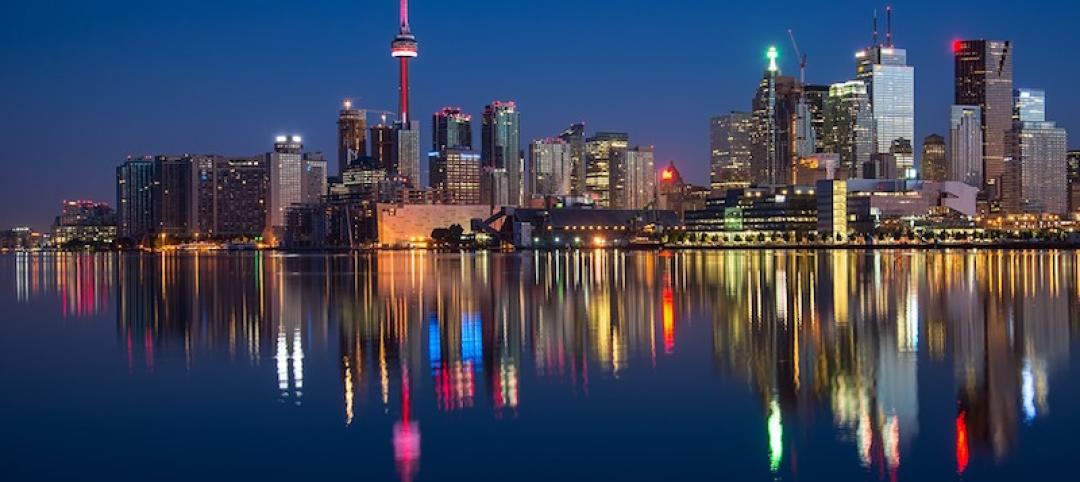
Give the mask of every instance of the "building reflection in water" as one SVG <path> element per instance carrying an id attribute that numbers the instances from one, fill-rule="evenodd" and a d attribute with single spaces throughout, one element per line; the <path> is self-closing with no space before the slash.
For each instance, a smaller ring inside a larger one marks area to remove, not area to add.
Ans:
<path id="1" fill-rule="evenodd" d="M 984 251 L 827 251 L 656 253 L 595 252 L 452 255 L 412 252 L 326 256 L 290 256 L 275 254 L 151 255 L 19 255 L 14 259 L 16 298 L 23 301 L 57 295 L 65 316 L 90 316 L 107 307 L 115 290 L 117 330 L 131 370 L 154 370 L 155 363 L 180 362 L 190 369 L 206 358 L 261 367 L 268 356 L 275 368 L 279 401 L 301 407 L 305 389 L 305 356 L 337 353 L 340 387 L 306 387 L 310 390 L 341 390 L 343 425 L 353 426 L 366 417 L 393 416 L 392 444 L 400 477 L 410 480 L 420 468 L 420 414 L 483 409 L 499 421 L 519 417 L 523 383 L 560 382 L 552 386 L 583 399 L 589 396 L 590 377 L 618 381 L 632 371 L 654 372 L 658 364 L 696 346 L 680 338 L 708 330 L 716 374 L 746 380 L 759 399 L 764 441 L 762 466 L 776 472 L 796 470 L 795 458 L 784 453 L 810 443 L 801 427 L 823 411 L 866 470 L 893 478 L 920 432 L 919 366 L 951 367 L 955 382 L 955 457 L 957 473 L 964 473 L 975 459 L 1000 460 L 1016 448 L 1019 428 L 1047 415 L 1050 376 L 1069 363 L 1071 336 L 1080 318 L 1080 264 L 1072 252 Z"/>

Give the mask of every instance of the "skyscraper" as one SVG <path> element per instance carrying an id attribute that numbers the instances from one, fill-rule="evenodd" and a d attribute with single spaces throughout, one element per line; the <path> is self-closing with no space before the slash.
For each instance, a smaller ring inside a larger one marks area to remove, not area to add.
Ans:
<path id="1" fill-rule="evenodd" d="M 777 63 L 778 53 L 775 47 L 770 47 L 767 54 L 769 64 L 759 84 L 753 103 L 754 130 L 752 140 L 754 146 L 751 165 L 751 182 L 767 184 L 786 184 L 790 182 L 797 153 L 795 143 L 795 133 L 794 127 L 800 94 L 797 82 L 793 77 L 781 76 Z"/>
<path id="2" fill-rule="evenodd" d="M 460 108 L 454 107 L 444 107 L 433 115 L 432 121 L 433 131 L 432 135 L 433 139 L 432 151 L 441 151 L 449 147 L 465 149 L 472 149 L 472 116 L 462 112 Z"/>
<path id="3" fill-rule="evenodd" d="M 1014 90 L 1014 113 L 1013 118 L 1014 122 L 1046 122 L 1046 100 L 1045 91 L 1038 89 L 1032 89 L 1023 88 Z"/>
<path id="4" fill-rule="evenodd" d="M 1068 207 L 1069 213 L 1075 216 L 1077 212 L 1080 212 L 1080 150 L 1071 150 L 1067 152 L 1067 173 L 1068 195 Z"/>
<path id="5" fill-rule="evenodd" d="M 327 166 L 327 162 L 322 152 L 311 152 L 302 155 L 302 183 L 301 202 L 307 204 L 312 204 L 319 203 L 327 193 L 327 175 L 328 171 Z"/>
<path id="6" fill-rule="evenodd" d="M 652 146 L 638 146 L 631 149 L 621 149 L 613 152 L 612 163 L 612 198 L 611 207 L 619 209 L 642 209 L 652 201 L 655 195 L 656 171 L 654 165 L 654 150 Z"/>
<path id="7" fill-rule="evenodd" d="M 823 152 L 824 143 L 825 109 L 825 102 L 829 95 L 830 89 L 830 85 L 804 85 L 803 88 L 807 106 L 809 113 L 810 124 L 813 130 L 815 143 L 814 148 L 814 152 Z"/>
<path id="8" fill-rule="evenodd" d="M 277 136 L 275 141 L 274 150 L 266 155 L 269 164 L 270 178 L 270 200 L 267 212 L 268 218 L 267 227 L 279 231 L 285 227 L 285 211 L 290 205 L 304 202 L 304 181 L 303 177 L 304 165 L 301 153 L 303 147 L 301 136 Z"/>
<path id="9" fill-rule="evenodd" d="M 570 195 L 572 191 L 572 178 L 573 166 L 571 152 L 571 144 L 561 138 L 535 139 L 530 145 L 529 172 L 529 190 L 532 195 L 541 197 Z"/>
<path id="10" fill-rule="evenodd" d="M 1006 213 L 1053 214 L 1065 214 L 1068 208 L 1067 195 L 1067 136 L 1065 130 L 1057 127 L 1054 122 L 1017 122 L 1006 137 L 1006 154 L 1001 186 L 1001 207 Z"/>
<path id="11" fill-rule="evenodd" d="M 611 207 L 611 200 L 610 184 L 611 178 L 611 161 L 616 151 L 627 150 L 629 142 L 629 135 L 625 133 L 605 132 L 597 132 L 594 136 L 586 139 L 585 143 L 586 163 L 587 167 L 586 178 L 586 187 L 589 194 L 597 205 L 603 207 Z"/>
<path id="12" fill-rule="evenodd" d="M 340 176 L 352 161 L 367 154 L 366 141 L 366 111 L 353 108 L 351 99 L 345 99 L 337 121 L 338 131 L 337 145 L 338 151 L 338 172 Z"/>
<path id="13" fill-rule="evenodd" d="M 412 121 L 407 123 L 397 122 L 392 132 L 392 162 L 396 169 L 392 172 L 409 187 L 418 188 L 423 185 L 421 175 L 420 158 L 421 154 L 419 122 Z"/>
<path id="14" fill-rule="evenodd" d="M 858 177 L 876 152 L 873 135 L 874 125 L 869 96 L 866 85 L 863 81 L 854 80 L 830 85 L 829 95 L 825 102 L 825 119 L 823 131 L 823 151 L 838 154 L 840 159 L 840 166 L 847 174 L 841 177 Z"/>
<path id="15" fill-rule="evenodd" d="M 902 138 L 913 145 L 914 141 L 914 67 L 907 65 L 907 50 L 894 47 L 890 27 L 884 44 L 877 44 L 856 53 L 856 78 L 866 83 L 874 121 L 874 141 L 876 153 L 890 153 L 894 142 Z M 897 172 L 900 177 L 909 178 L 914 176 L 914 156 L 897 156 Z M 891 8 L 888 12 L 891 25 Z"/>
<path id="16" fill-rule="evenodd" d="M 153 200 L 154 228 L 156 234 L 161 235 L 182 237 L 194 233 L 195 209 L 198 205 L 194 202 L 193 159 L 189 156 L 157 156 L 154 160 L 155 164 L 154 173 Z"/>
<path id="17" fill-rule="evenodd" d="M 214 169 L 215 188 L 214 217 L 214 235 L 230 238 L 235 237 L 253 238 L 262 235 L 265 230 L 270 189 L 270 175 L 268 162 L 265 156 L 225 158 L 216 162 Z"/>
<path id="18" fill-rule="evenodd" d="M 955 105 L 979 106 L 982 117 L 981 124 L 983 144 L 983 178 L 981 185 L 993 200 L 1002 196 L 998 185 L 1003 172 L 1003 165 L 1005 154 L 1005 137 L 1012 128 L 1013 102 L 1013 65 L 1011 41 L 979 40 L 963 40 L 955 42 L 953 46 L 955 66 Z"/>
<path id="19" fill-rule="evenodd" d="M 475 205 L 481 203 L 481 160 L 479 155 L 472 151 L 457 147 L 448 147 L 442 150 L 431 153 L 429 160 L 430 177 L 431 185 L 439 202 L 447 204 L 458 204 Z"/>
<path id="20" fill-rule="evenodd" d="M 983 150 L 984 149 L 981 107 L 976 106 L 953 105 L 951 109 L 950 119 L 949 164 L 949 180 L 963 182 L 972 186 L 982 186 L 984 178 L 983 172 L 984 164 Z"/>
<path id="21" fill-rule="evenodd" d="M 585 123 L 573 123 L 558 136 L 569 145 L 569 151 L 571 166 L 571 193 L 578 196 L 583 195 L 587 192 L 587 170 L 585 148 Z"/>
<path id="22" fill-rule="evenodd" d="M 729 189 L 745 188 L 750 185 L 750 173 L 753 150 L 752 136 L 754 127 L 754 118 L 750 113 L 734 112 L 710 119 L 710 186 L 713 193 L 719 196 Z"/>
<path id="23" fill-rule="evenodd" d="M 523 200 L 524 186 L 523 166 L 521 161 L 520 140 L 520 116 L 513 101 L 505 102 L 495 101 L 485 107 L 482 122 L 482 134 L 481 157 L 483 172 L 482 186 L 483 202 L 495 206 L 520 206 Z"/>
<path id="24" fill-rule="evenodd" d="M 379 161 L 381 166 L 385 169 L 387 173 L 397 173 L 397 165 L 394 155 L 394 145 L 395 139 L 394 126 L 387 124 L 385 116 L 383 116 L 382 121 L 378 124 L 371 126 L 370 130 L 371 152 L 371 156 Z"/>
<path id="25" fill-rule="evenodd" d="M 924 139 L 922 147 L 921 166 L 922 179 L 936 181 L 946 181 L 948 178 L 948 169 L 946 151 L 946 144 L 943 136 L 936 134 L 930 134 Z"/>
<path id="26" fill-rule="evenodd" d="M 116 174 L 118 233 L 119 237 L 134 240 L 138 240 L 153 232 L 153 197 L 152 193 L 154 182 L 154 163 L 151 157 L 135 158 L 128 158 L 124 163 L 117 167 Z"/>

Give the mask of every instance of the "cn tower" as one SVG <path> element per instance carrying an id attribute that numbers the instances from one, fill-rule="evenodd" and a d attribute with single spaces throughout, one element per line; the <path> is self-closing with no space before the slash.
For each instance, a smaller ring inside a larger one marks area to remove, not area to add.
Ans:
<path id="1" fill-rule="evenodd" d="M 391 45 L 391 56 L 400 60 L 400 75 L 399 98 L 400 119 L 402 126 L 408 126 L 410 121 L 409 110 L 409 87 L 408 64 L 409 60 L 418 56 L 418 44 L 409 27 L 408 18 L 408 0 L 400 0 L 400 29 Z"/>

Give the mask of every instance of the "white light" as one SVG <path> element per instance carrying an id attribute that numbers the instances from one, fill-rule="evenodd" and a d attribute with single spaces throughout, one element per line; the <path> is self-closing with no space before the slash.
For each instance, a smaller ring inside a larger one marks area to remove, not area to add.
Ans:
<path id="1" fill-rule="evenodd" d="M 275 140 L 280 143 L 282 142 L 286 142 L 287 141 L 287 137 L 285 136 L 277 136 Z"/>
<path id="2" fill-rule="evenodd" d="M 292 142 L 300 143 L 302 140 L 301 136 L 295 135 L 293 136 L 292 137 Z"/>

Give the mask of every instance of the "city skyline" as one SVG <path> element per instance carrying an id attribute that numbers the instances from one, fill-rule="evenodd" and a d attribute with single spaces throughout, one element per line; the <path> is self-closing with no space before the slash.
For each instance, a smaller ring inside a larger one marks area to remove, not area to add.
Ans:
<path id="1" fill-rule="evenodd" d="M 392 60 L 386 57 L 386 38 L 392 35 L 398 2 L 342 3 L 299 12 L 299 29 L 312 37 L 297 36 L 286 49 L 265 48 L 253 38 L 220 29 L 241 16 L 249 16 L 253 26 L 279 25 L 289 13 L 271 4 L 264 11 L 233 5 L 202 11 L 173 11 L 167 6 L 130 5 L 124 10 L 125 1 L 97 8 L 90 16 L 78 17 L 79 8 L 69 5 L 15 9 L 13 75 L 3 77 L 4 90 L 29 94 L 16 96 L 12 104 L 21 119 L 6 118 L 1 130 L 10 136 L 0 224 L 45 227 L 62 199 L 113 199 L 112 168 L 127 155 L 209 153 L 242 156 L 266 151 L 275 135 L 302 133 L 306 144 L 333 157 L 336 131 L 333 119 L 343 97 L 355 98 L 356 108 L 394 111 L 398 79 Z M 496 99 L 514 100 L 523 112 L 520 144 L 557 134 L 572 122 L 585 121 L 590 136 L 599 130 L 632 132 L 634 143 L 656 146 L 656 165 L 674 161 L 691 183 L 708 184 L 708 119 L 732 110 L 749 110 L 753 87 L 767 63 L 763 55 L 769 44 L 780 49 L 780 70 L 790 76 L 798 70 L 785 30 L 791 27 L 808 57 L 807 81 L 813 85 L 849 80 L 853 53 L 870 43 L 873 5 L 847 2 L 850 7 L 831 9 L 833 22 L 810 22 L 806 7 L 790 6 L 772 17 L 725 30 L 705 21 L 709 14 L 752 14 L 745 5 L 723 5 L 724 10 L 697 2 L 681 5 L 679 10 L 634 2 L 616 20 L 638 20 L 665 29 L 690 28 L 689 39 L 713 38 L 691 52 L 670 50 L 675 40 L 650 34 L 643 39 L 624 34 L 618 27 L 622 22 L 596 25 L 589 18 L 600 18 L 603 4 L 581 6 L 573 16 L 555 16 L 564 1 L 511 7 L 530 23 L 565 26 L 560 33 L 570 42 L 588 42 L 605 61 L 605 69 L 588 65 L 588 55 L 567 59 L 565 44 L 551 40 L 550 33 L 529 33 L 513 27 L 525 21 L 485 23 L 485 8 L 454 10 L 438 3 L 417 1 L 410 12 L 411 27 L 425 39 L 425 55 L 411 65 L 414 120 L 443 105 L 460 105 L 469 113 Z M 941 18 L 921 14 L 919 2 L 895 4 L 893 22 L 894 41 L 908 50 L 909 64 L 916 67 L 916 140 L 932 133 L 948 135 L 948 110 L 952 99 L 952 41 L 972 38 L 1010 38 L 1016 45 L 1016 88 L 1043 89 L 1047 94 L 1047 117 L 1067 129 L 1076 123 L 1076 94 L 1065 86 L 1075 66 L 1050 64 L 1059 29 L 1040 29 L 1041 38 L 1026 32 L 1024 20 L 1037 19 L 1041 25 L 1062 20 L 1048 11 L 1024 11 L 1008 15 L 965 11 L 966 18 L 949 17 L 964 6 L 935 6 Z M 152 38 L 146 46 L 130 46 L 129 24 L 186 29 L 188 43 Z M 447 32 L 438 26 L 441 19 L 460 20 L 462 26 L 484 25 L 484 29 L 507 37 L 506 45 L 468 43 L 468 32 Z M 476 46 L 476 53 L 496 55 L 509 65 L 524 65 L 548 76 L 513 69 L 484 69 L 467 61 L 461 45 Z M 287 57 L 294 61 L 296 76 L 248 76 Z M 323 70 L 335 53 L 348 50 L 357 67 Z M 75 24 L 63 34 L 50 30 L 47 36 L 27 31 L 48 18 L 51 25 Z M 633 80 L 604 82 L 603 70 L 640 74 Z M 212 72 L 203 83 L 184 81 L 183 72 Z M 316 25 L 313 19 L 331 20 L 330 12 L 364 14 Z M 71 132 L 68 142 L 43 142 L 58 130 Z M 615 35 L 599 46 L 582 35 Z M 560 69 L 541 69 L 546 60 L 563 59 Z M 715 42 L 715 36 L 743 34 L 736 42 Z M 686 83 L 679 72 L 664 71 L 666 63 L 685 68 Z M 263 37 L 268 47 L 281 46 L 281 39 Z M 446 65 L 458 65 L 462 72 L 444 75 Z M 207 52 L 204 48 L 213 40 L 223 51 Z M 66 114 L 56 123 L 55 111 L 63 105 Z M 113 9 L 127 15 L 105 19 Z M 670 89 L 675 83 L 688 84 L 686 89 Z M 56 169 L 72 174 L 55 178 Z M 654 112 L 650 115 L 629 115 L 628 112 Z"/>

